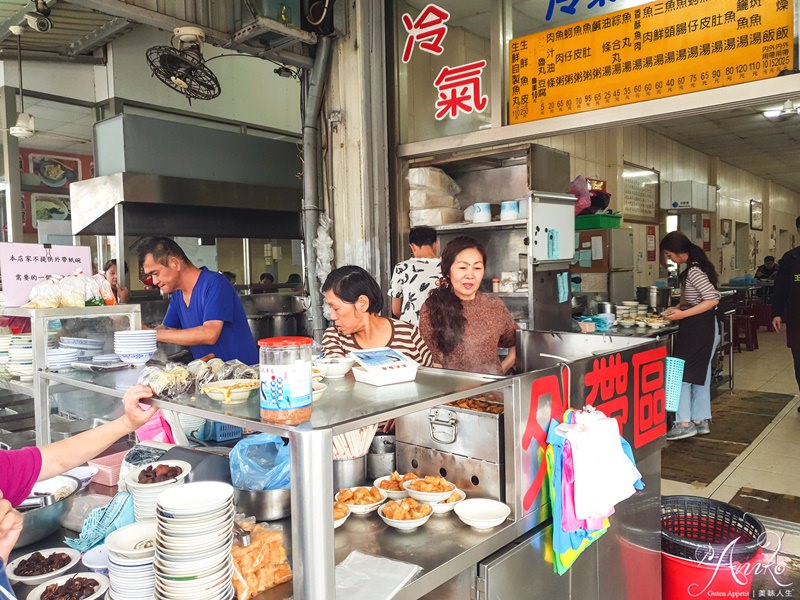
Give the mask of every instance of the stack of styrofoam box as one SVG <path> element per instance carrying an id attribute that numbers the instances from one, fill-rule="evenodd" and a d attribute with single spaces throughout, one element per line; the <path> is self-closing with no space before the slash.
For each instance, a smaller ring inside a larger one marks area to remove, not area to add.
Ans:
<path id="1" fill-rule="evenodd" d="M 410 188 L 409 196 L 410 218 L 411 227 L 423 225 L 433 226 L 463 221 L 463 212 L 460 208 L 455 195 L 460 192 L 459 186 L 443 171 L 434 167 L 409 168 L 408 180 Z"/>

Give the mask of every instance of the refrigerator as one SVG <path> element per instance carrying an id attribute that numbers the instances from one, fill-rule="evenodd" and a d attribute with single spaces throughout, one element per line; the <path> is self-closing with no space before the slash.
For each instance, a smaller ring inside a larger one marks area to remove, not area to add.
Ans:
<path id="1" fill-rule="evenodd" d="M 609 301 L 616 304 L 626 300 L 636 300 L 633 267 L 634 263 L 633 230 L 630 226 L 614 229 L 592 229 L 576 231 L 577 245 L 576 253 L 577 259 L 570 271 L 574 274 L 585 275 L 585 281 L 601 282 L 602 289 L 586 290 L 593 292 L 606 291 Z"/>

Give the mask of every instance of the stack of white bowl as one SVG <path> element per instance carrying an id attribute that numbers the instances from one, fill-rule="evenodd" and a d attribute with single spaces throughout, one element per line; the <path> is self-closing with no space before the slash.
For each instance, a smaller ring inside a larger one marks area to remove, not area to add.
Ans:
<path id="1" fill-rule="evenodd" d="M 635 310 L 628 306 L 617 304 L 615 307 L 616 320 L 618 321 L 624 319 L 635 318 L 636 314 Z"/>
<path id="2" fill-rule="evenodd" d="M 229 600 L 235 595 L 232 584 L 233 568 L 230 552 L 233 541 L 233 487 L 222 482 L 202 481 L 169 489 L 157 498 L 157 546 L 154 564 L 156 581 L 154 595 L 157 600 Z"/>
<path id="3" fill-rule="evenodd" d="M 156 499 L 163 492 L 172 487 L 183 485 L 191 469 L 191 464 L 187 462 L 178 460 L 169 460 L 156 462 L 131 470 L 125 477 L 125 484 L 128 491 L 133 495 L 136 521 L 154 520 L 156 516 Z M 181 468 L 181 472 L 176 478 L 157 483 L 138 483 L 139 473 L 149 467 L 155 468 L 160 465 L 164 465 Z"/>
<path id="4" fill-rule="evenodd" d="M 111 364 L 120 362 L 119 357 L 115 354 L 102 354 L 93 357 L 91 362 L 98 364 Z"/>
<path id="5" fill-rule="evenodd" d="M 156 330 L 125 330 L 114 332 L 114 353 L 125 363 L 136 365 L 143 365 L 150 359 L 157 349 L 156 334 Z"/>
<path id="6" fill-rule="evenodd" d="M 106 538 L 105 545 L 108 555 L 108 566 L 110 585 L 108 597 L 112 600 L 152 600 L 155 578 L 153 564 L 156 548 L 156 524 L 151 521 L 128 525 L 113 532 Z"/>
<path id="7" fill-rule="evenodd" d="M 29 334 L 12 335 L 9 343 L 7 369 L 11 374 L 19 377 L 20 381 L 32 381 L 33 375 L 33 349 L 31 335 Z"/>
<path id="8" fill-rule="evenodd" d="M 70 368 L 71 367 L 71 363 L 78 360 L 78 350 L 70 348 L 54 348 L 47 351 L 47 368 L 52 371 Z"/>
<path id="9" fill-rule="evenodd" d="M 649 306 L 646 304 L 638 304 L 638 315 L 642 316 L 647 315 Z"/>
<path id="10" fill-rule="evenodd" d="M 78 360 L 91 360 L 92 357 L 103 353 L 104 341 L 96 339 L 88 338 L 62 337 L 59 342 L 60 348 L 69 349 L 75 349 L 78 353 Z"/>

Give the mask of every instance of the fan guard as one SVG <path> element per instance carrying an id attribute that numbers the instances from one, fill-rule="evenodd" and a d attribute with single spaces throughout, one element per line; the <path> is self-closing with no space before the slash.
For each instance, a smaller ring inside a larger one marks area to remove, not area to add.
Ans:
<path id="1" fill-rule="evenodd" d="M 148 49 L 146 53 L 147 62 L 151 69 L 153 75 L 172 89 L 186 96 L 191 104 L 191 99 L 209 100 L 218 97 L 222 91 L 218 80 L 214 74 L 206 65 L 202 55 L 200 43 L 196 42 L 185 43 L 182 39 L 180 50 L 172 46 L 155 46 Z"/>

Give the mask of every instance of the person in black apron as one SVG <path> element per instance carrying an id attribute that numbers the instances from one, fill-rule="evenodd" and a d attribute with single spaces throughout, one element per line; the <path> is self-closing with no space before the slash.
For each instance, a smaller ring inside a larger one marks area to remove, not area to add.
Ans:
<path id="1" fill-rule="evenodd" d="M 772 305 L 773 326 L 776 332 L 780 332 L 784 322 L 786 324 L 787 336 L 787 345 L 792 351 L 796 379 L 800 388 L 800 248 L 794 248 L 784 254 L 780 262 L 774 285 Z M 800 234 L 800 216 L 796 220 L 796 226 Z"/>
<path id="2" fill-rule="evenodd" d="M 666 319 L 678 322 L 679 328 L 673 346 L 673 356 L 685 360 L 680 402 L 674 425 L 667 435 L 667 440 L 677 440 L 710 433 L 711 405 L 710 391 L 711 361 L 719 339 L 716 309 L 720 296 L 716 288 L 718 280 L 715 268 L 701 248 L 693 243 L 681 232 L 675 231 L 668 234 L 661 240 L 660 249 L 665 257 L 678 265 L 686 264 L 687 268 L 680 273 L 681 299 L 679 306 L 667 309 L 664 314 Z"/>

